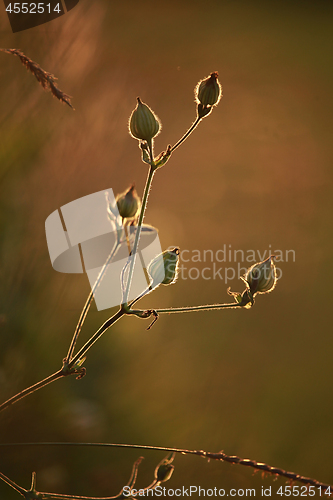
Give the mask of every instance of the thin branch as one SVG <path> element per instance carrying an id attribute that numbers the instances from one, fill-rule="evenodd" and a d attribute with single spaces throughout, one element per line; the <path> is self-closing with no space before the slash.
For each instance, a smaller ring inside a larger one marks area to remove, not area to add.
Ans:
<path id="1" fill-rule="evenodd" d="M 83 358 L 85 354 L 96 341 L 101 337 L 103 333 L 107 330 L 123 316 L 125 315 L 125 311 L 120 310 L 106 321 L 97 331 L 86 343 L 76 354 L 67 365 L 70 370 L 74 366 L 76 362 Z"/>
<path id="2" fill-rule="evenodd" d="M 188 130 L 180 140 L 171 148 L 170 153 L 172 152 L 182 144 L 189 136 L 194 130 L 197 126 L 201 120 L 201 118 L 197 117 L 196 119 Z"/>
<path id="3" fill-rule="evenodd" d="M 8 49 L 0 48 L 0 51 L 17 56 L 20 60 L 23 65 L 34 75 L 37 80 L 45 90 L 49 89 L 53 95 L 59 100 L 74 109 L 70 101 L 72 97 L 61 91 L 57 86 L 55 82 L 56 78 L 52 74 L 47 72 L 40 67 L 38 63 L 35 62 L 28 57 L 21 51 L 17 49 Z"/>
<path id="4" fill-rule="evenodd" d="M 66 363 L 70 362 L 74 351 L 77 340 L 85 320 L 90 308 L 94 295 L 104 276 L 106 272 L 111 261 L 115 255 L 119 247 L 117 239 L 110 253 L 99 274 L 89 295 L 83 308 L 77 325 L 70 345 L 66 359 Z"/>
<path id="5" fill-rule="evenodd" d="M 167 481 L 171 476 L 174 467 L 170 465 L 174 458 L 175 454 L 172 454 L 171 458 L 167 457 L 160 462 L 155 469 L 154 479 L 146 488 L 140 488 L 135 495 L 131 494 L 137 478 L 139 466 L 144 457 L 139 457 L 133 465 L 130 478 L 126 486 L 122 488 L 120 492 L 115 496 L 101 497 L 96 497 L 43 492 L 36 491 L 36 473 L 32 472 L 32 480 L 30 489 L 28 490 L 20 486 L 0 472 L 0 477 L 3 481 L 28 500 L 36 499 L 43 500 L 108 500 L 120 500 L 126 498 L 134 500 L 138 495 L 140 496 L 153 490 L 163 482 Z M 162 469 L 162 478 L 159 473 L 161 467 Z M 125 489 L 127 489 L 129 493 L 125 493 Z M 169 469 L 164 468 L 169 465 Z"/>
<path id="6" fill-rule="evenodd" d="M 256 471 L 261 471 L 293 481 L 297 481 L 306 485 L 314 486 L 325 490 L 330 489 L 331 493 L 333 493 L 333 486 L 305 476 L 276 467 L 271 466 L 267 464 L 253 460 L 240 458 L 240 457 L 232 455 L 228 455 L 221 451 L 217 453 L 202 451 L 204 450 L 193 450 L 174 448 L 143 445 L 122 444 L 112 443 L 91 443 L 59 442 L 32 442 L 30 443 L 0 443 L 0 447 L 11 446 L 71 446 L 94 447 L 126 448 L 131 449 L 162 451 L 177 453 L 184 455 L 194 455 L 209 459 L 221 461 L 244 466 L 252 468 Z"/>
<path id="7" fill-rule="evenodd" d="M 233 302 L 234 303 L 216 304 L 207 305 L 193 306 L 181 307 L 161 309 L 155 309 L 155 310 L 157 314 L 168 313 L 177 313 L 192 312 L 210 310 L 215 310 L 229 308 L 237 308 L 242 307 L 244 306 L 239 303 Z"/>
<path id="8" fill-rule="evenodd" d="M 19 493 L 24 496 L 24 495 L 26 492 L 26 490 L 18 485 L 13 481 L 6 476 L 0 472 L 0 479 L 1 479 Z"/>
<path id="9" fill-rule="evenodd" d="M 144 218 L 145 211 L 147 204 L 150 189 L 156 168 L 152 164 L 149 170 L 144 191 L 138 223 L 135 236 L 135 239 L 132 252 L 131 254 L 132 258 L 130 261 L 130 265 L 126 288 L 124 295 L 124 302 L 127 303 L 131 285 L 136 257 L 138 247 L 141 233 L 141 229 Z M 151 162 L 153 162 L 153 155 L 152 146 L 150 143 L 149 148 Z"/>
<path id="10" fill-rule="evenodd" d="M 25 389 L 6 401 L 0 405 L 0 412 L 21 399 L 36 391 L 54 381 L 66 375 L 62 370 L 60 370 L 49 376 L 37 383 Z"/>
<path id="11" fill-rule="evenodd" d="M 34 385 L 27 388 L 6 401 L 0 405 L 0 412 L 21 399 L 36 391 L 61 377 L 76 374 L 78 379 L 83 377 L 85 374 L 85 368 L 81 367 L 80 362 L 84 356 L 84 355 L 103 333 L 121 318 L 126 313 L 120 309 L 116 314 L 107 320 L 86 343 L 71 360 L 69 363 L 65 360 L 62 369 L 47 377 Z"/>

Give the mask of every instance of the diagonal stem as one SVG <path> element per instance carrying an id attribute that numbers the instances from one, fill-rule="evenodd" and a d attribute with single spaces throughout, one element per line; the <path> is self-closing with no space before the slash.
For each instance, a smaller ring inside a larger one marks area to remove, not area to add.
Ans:
<path id="1" fill-rule="evenodd" d="M 71 359 L 74 351 L 77 340 L 85 320 L 91 305 L 94 295 L 106 272 L 108 266 L 118 250 L 119 246 L 118 235 L 116 241 L 107 259 L 103 266 L 89 295 L 83 308 L 77 325 L 71 342 L 65 362 L 67 365 Z"/>
<path id="2" fill-rule="evenodd" d="M 120 310 L 105 322 L 89 340 L 78 352 L 71 360 L 68 364 L 68 368 L 72 368 L 75 363 L 79 360 L 82 359 L 85 354 L 97 340 L 101 337 L 103 333 L 119 320 L 124 314 L 125 316 L 125 311 Z"/>
<path id="3" fill-rule="evenodd" d="M 192 125 L 180 140 L 171 148 L 171 152 L 172 152 L 182 144 L 194 130 L 197 126 L 201 120 L 198 116 Z"/>
<path id="4" fill-rule="evenodd" d="M 65 375 L 62 370 L 58 371 L 39 382 L 27 388 L 6 401 L 0 405 L 0 412 L 5 409 L 12 404 L 16 403 L 16 402 L 30 394 L 36 391 L 61 377 L 65 376 Z"/>
<path id="5" fill-rule="evenodd" d="M 0 479 L 1 479 L 24 497 L 27 492 L 28 491 L 18 485 L 13 481 L 6 476 L 0 472 Z"/>

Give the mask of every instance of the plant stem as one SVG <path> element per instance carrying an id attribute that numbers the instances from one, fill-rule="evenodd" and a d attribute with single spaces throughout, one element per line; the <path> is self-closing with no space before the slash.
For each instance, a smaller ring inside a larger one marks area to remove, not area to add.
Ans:
<path id="1" fill-rule="evenodd" d="M 68 368 L 70 368 L 80 359 L 81 359 L 94 343 L 100 338 L 102 334 L 120 319 L 126 313 L 121 308 L 117 313 L 106 321 L 89 340 L 78 352 L 70 361 L 68 364 Z"/>
<path id="2" fill-rule="evenodd" d="M 129 304 L 129 308 L 131 309 L 134 304 L 140 300 L 145 296 L 150 293 L 153 289 L 154 288 L 149 287 L 143 292 L 135 299 Z"/>
<path id="3" fill-rule="evenodd" d="M 0 405 L 0 412 L 21 399 L 38 390 L 59 378 L 74 374 L 78 375 L 78 371 L 72 370 L 71 369 L 79 359 L 83 357 L 84 355 L 103 333 L 122 317 L 126 313 L 120 309 L 113 317 L 109 318 L 89 340 L 69 362 L 64 362 L 64 365 L 62 369 L 49 376 L 37 383 L 27 388 L 6 401 Z"/>
<path id="4" fill-rule="evenodd" d="M 141 209 L 134 241 L 133 249 L 131 254 L 132 258 L 130 264 L 129 272 L 124 298 L 124 303 L 127 304 L 132 279 L 133 275 L 135 261 L 141 232 L 141 228 L 148 199 L 150 189 L 155 171 L 155 168 L 153 164 L 153 155 L 152 144 L 148 144 L 150 155 L 152 164 L 151 164 L 147 178 L 143 196 Z"/>
<path id="5" fill-rule="evenodd" d="M 28 491 L 18 485 L 13 481 L 6 476 L 0 472 L 0 479 L 1 479 L 19 493 L 23 496 Z"/>
<path id="6" fill-rule="evenodd" d="M 207 310 L 221 309 L 228 308 L 233 308 L 244 307 L 235 302 L 234 303 L 218 304 L 208 305 L 192 306 L 175 308 L 159 309 L 155 309 L 156 313 L 160 314 L 165 313 L 176 313 L 191 312 Z"/>
<path id="7" fill-rule="evenodd" d="M 126 313 L 121 309 L 113 316 L 106 321 L 76 354 L 75 356 L 71 357 L 79 334 L 90 306 L 94 293 L 101 281 L 103 277 L 108 264 L 114 255 L 117 248 L 114 247 L 111 252 L 91 292 L 81 313 L 80 318 L 73 337 L 64 365 L 68 369 L 66 374 L 62 369 L 23 391 L 22 391 L 0 405 L 0 412 L 12 404 L 61 377 L 75 373 L 74 371 L 70 374 L 70 369 L 74 366 L 77 361 L 83 358 L 85 354 L 97 340 L 101 337 L 103 333 L 119 320 Z M 130 284 L 133 273 L 135 254 L 137 250 L 145 208 L 147 203 L 150 188 L 155 170 L 153 164 L 149 171 L 144 192 L 141 210 L 133 250 L 134 257 L 131 263 L 129 278 L 127 283 L 126 298 L 130 289 Z M 152 143 L 149 146 L 152 162 L 153 162 L 153 156 Z"/>
<path id="8" fill-rule="evenodd" d="M 143 222 L 144 214 L 148 198 L 150 188 L 155 170 L 154 160 L 153 145 L 153 141 L 147 141 L 150 157 L 151 165 L 146 184 L 142 201 L 142 205 L 134 244 L 132 253 L 133 257 L 131 261 L 128 280 L 124 297 L 124 303 L 127 304 L 129 291 L 130 291 L 131 281 L 132 280 L 136 254 L 139 242 L 142 222 Z M 195 121 L 181 139 L 170 149 L 170 153 L 180 146 L 189 136 L 194 130 L 202 119 L 203 118 L 197 117 Z"/>
<path id="9" fill-rule="evenodd" d="M 99 447 L 121 448 L 147 450 L 163 451 L 177 453 L 184 455 L 194 455 L 209 459 L 217 460 L 234 464 L 241 465 L 272 474 L 272 475 L 284 477 L 292 481 L 297 481 L 307 485 L 311 485 L 326 490 L 329 488 L 333 491 L 333 486 L 328 484 L 323 483 L 315 479 L 307 477 L 275 467 L 269 465 L 264 463 L 248 459 L 244 459 L 234 455 L 228 455 L 223 452 L 213 453 L 215 452 L 207 452 L 203 450 L 192 450 L 157 446 L 107 443 L 98 443 L 52 442 L 34 442 L 29 443 L 0 443 L 0 447 L 9 446 L 76 446 Z"/>
<path id="10" fill-rule="evenodd" d="M 41 498 L 41 500 L 114 500 L 122 498 L 117 495 L 118 496 L 104 497 L 91 497 L 83 496 L 71 495 L 61 494 L 42 492 L 38 492 L 39 495 L 43 495 L 40 497 L 32 497 L 35 498 Z"/>
<path id="11" fill-rule="evenodd" d="M 100 272 L 83 308 L 65 359 L 63 368 L 46 378 L 20 392 L 0 405 L 0 412 L 21 399 L 60 378 L 77 372 L 71 370 L 77 361 L 81 360 L 85 354 L 90 348 L 101 336 L 104 332 L 119 320 L 122 316 L 126 314 L 126 309 L 121 309 L 104 323 L 77 353 L 74 357 L 73 354 L 78 338 L 93 299 L 95 292 L 102 280 L 109 264 L 118 249 L 119 243 L 118 238 Z M 138 248 L 143 220 L 148 199 L 150 189 L 155 171 L 157 167 L 154 163 L 153 140 L 147 141 L 150 158 L 150 166 L 143 195 L 140 214 L 132 252 L 131 251 L 132 258 L 130 262 L 129 274 L 124 295 L 124 304 L 127 305 L 134 270 L 136 255 Z M 210 309 L 218 309 L 228 307 L 238 307 L 237 304 L 222 304 L 224 305 L 202 306 L 198 306 L 185 308 L 163 309 L 155 311 L 158 313 L 167 313 L 186 312 Z M 171 152 L 177 148 L 184 142 L 197 126 L 201 120 L 198 116 L 192 125 L 181 139 L 171 148 Z M 138 300 L 148 293 L 147 290 L 131 303 L 130 307 Z"/>
<path id="12" fill-rule="evenodd" d="M 202 118 L 197 117 L 193 124 L 192 125 L 180 140 L 171 148 L 171 152 L 172 152 L 182 144 L 194 130 L 197 126 L 201 120 Z"/>
<path id="13" fill-rule="evenodd" d="M 117 234 L 117 239 L 106 261 L 103 266 L 89 295 L 83 308 L 77 325 L 69 348 L 65 363 L 68 364 L 72 357 L 75 347 L 77 340 L 83 325 L 89 310 L 95 293 L 104 276 L 109 264 L 116 253 L 119 247 L 119 239 Z"/>
<path id="14" fill-rule="evenodd" d="M 0 405 L 0 412 L 21 399 L 34 392 L 54 381 L 66 375 L 61 369 L 53 374 L 33 385 L 20 392 Z"/>

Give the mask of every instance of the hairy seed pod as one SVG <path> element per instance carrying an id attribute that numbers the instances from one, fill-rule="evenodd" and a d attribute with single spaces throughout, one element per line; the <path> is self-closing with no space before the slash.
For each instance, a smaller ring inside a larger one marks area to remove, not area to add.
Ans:
<path id="1" fill-rule="evenodd" d="M 171 477 L 173 473 L 174 469 L 174 466 L 170 464 L 161 464 L 155 469 L 155 473 L 154 475 L 156 480 L 160 482 L 164 482 L 168 481 Z"/>
<path id="2" fill-rule="evenodd" d="M 136 216 L 141 206 L 140 199 L 137 193 L 133 184 L 128 190 L 116 196 L 116 201 L 119 213 L 122 218 L 132 218 Z"/>
<path id="3" fill-rule="evenodd" d="M 249 268 L 245 275 L 244 279 L 248 284 L 251 292 L 253 296 L 257 293 L 261 294 L 270 292 L 274 289 L 277 281 L 276 273 L 276 269 L 273 260 L 274 256 L 270 256 L 269 258 L 262 262 L 256 264 Z"/>
<path id="4" fill-rule="evenodd" d="M 130 134 L 135 138 L 140 140 L 149 141 L 155 137 L 159 133 L 161 126 L 161 124 L 158 118 L 150 108 L 140 100 L 139 96 L 137 99 L 138 103 L 137 106 L 130 116 L 129 125 Z"/>
<path id="5" fill-rule="evenodd" d="M 149 265 L 147 270 L 153 281 L 152 287 L 156 286 L 160 284 L 168 285 L 175 282 L 177 278 L 179 258 L 179 248 L 175 247 L 174 249 L 165 251 L 161 254 L 154 258 Z"/>
<path id="6" fill-rule="evenodd" d="M 218 103 L 222 95 L 222 88 L 218 80 L 218 72 L 213 72 L 209 77 L 200 81 L 197 85 L 195 89 L 195 95 L 197 104 L 201 104 L 205 107 L 209 106 L 216 106 Z"/>
<path id="7" fill-rule="evenodd" d="M 156 479 L 159 483 L 164 482 L 169 480 L 174 470 L 174 465 L 173 467 L 172 463 L 175 457 L 175 453 L 171 453 L 159 463 L 155 469 L 154 473 L 155 481 Z"/>

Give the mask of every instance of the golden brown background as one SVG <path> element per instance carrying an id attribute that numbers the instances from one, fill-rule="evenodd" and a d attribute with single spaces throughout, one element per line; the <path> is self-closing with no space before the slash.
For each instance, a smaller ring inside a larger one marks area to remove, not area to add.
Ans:
<path id="1" fill-rule="evenodd" d="M 192 91 L 198 80 L 218 70 L 224 97 L 219 105 L 155 177 L 145 221 L 158 227 L 163 248 L 174 244 L 188 250 L 220 249 L 231 244 L 233 249 L 295 249 L 296 262 L 280 263 L 283 275 L 273 294 L 258 297 L 254 309 L 163 316 L 148 333 L 147 322 L 125 317 L 90 350 L 86 363 L 87 377 L 77 382 L 74 377 L 57 381 L 0 414 L 0 441 L 93 441 L 133 443 L 221 451 L 261 461 L 333 484 L 332 245 L 332 214 L 333 8 L 331 2 L 185 1 L 154 2 L 83 0 L 70 13 L 48 24 L 12 35 L 3 5 L 1 15 L 1 46 L 18 48 L 59 78 L 59 88 L 73 96 L 75 112 L 46 93 L 12 55 L 0 53 L 1 112 L 0 145 L 1 232 L 0 277 L 0 392 L 2 401 L 60 368 L 89 288 L 86 276 L 59 274 L 51 268 L 43 224 L 50 213 L 74 199 L 111 187 L 116 194 L 134 182 L 141 194 L 147 172 L 136 143 L 128 134 L 127 122 L 138 96 L 152 107 L 164 124 L 156 143 L 156 153 L 177 141 L 196 117 Z M 46 491 L 98 496 L 115 495 L 126 482 L 139 451 L 60 448 L 1 448 L 0 471 L 27 488 L 32 470 L 37 471 L 37 488 Z M 166 488 L 196 485 L 208 488 L 256 488 L 258 497 L 262 485 L 276 491 L 286 481 L 262 477 L 243 467 L 177 455 L 175 473 Z M 143 307 L 168 307 L 229 301 L 226 288 L 242 291 L 241 281 L 179 280 L 176 285 L 161 288 L 142 302 Z M 146 487 L 163 453 L 145 452 L 137 486 Z M 81 345 L 110 315 L 110 311 L 97 312 L 94 305 L 82 332 Z M 19 495 L 0 483 L 0 499 L 12 500 Z"/>

